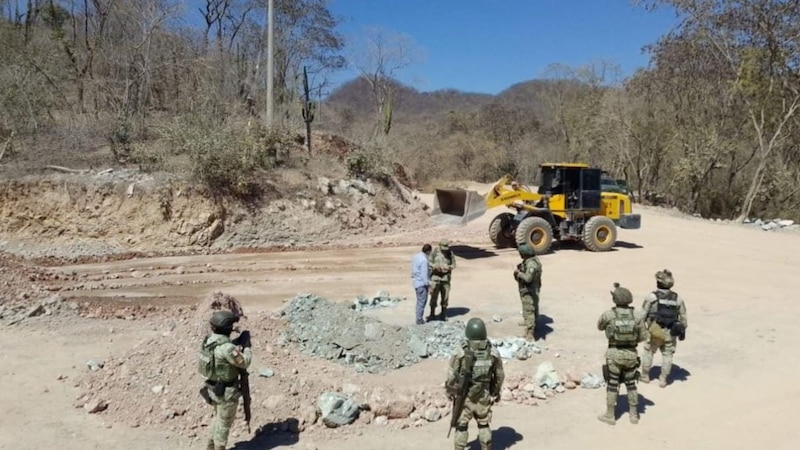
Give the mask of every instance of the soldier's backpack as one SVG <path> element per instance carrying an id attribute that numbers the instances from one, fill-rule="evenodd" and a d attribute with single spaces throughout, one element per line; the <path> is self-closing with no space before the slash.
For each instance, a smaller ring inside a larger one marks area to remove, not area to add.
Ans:
<path id="1" fill-rule="evenodd" d="M 615 318 L 612 323 L 610 337 L 615 344 L 630 345 L 635 346 L 638 342 L 636 328 L 636 319 L 632 308 L 614 308 Z"/>
<path id="2" fill-rule="evenodd" d="M 216 363 L 214 353 L 215 349 L 219 343 L 215 341 L 207 345 L 207 341 L 209 336 L 208 334 L 203 340 L 200 347 L 200 351 L 198 357 L 198 369 L 200 374 L 207 380 L 214 380 Z"/>

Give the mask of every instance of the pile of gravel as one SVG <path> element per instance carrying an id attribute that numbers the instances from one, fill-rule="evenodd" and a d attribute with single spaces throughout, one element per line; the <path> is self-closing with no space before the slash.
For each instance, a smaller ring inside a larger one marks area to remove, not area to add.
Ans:
<path id="1" fill-rule="evenodd" d="M 68 316 L 74 316 L 79 314 L 79 305 L 73 301 L 67 301 L 61 296 L 56 294 L 40 300 L 37 302 L 18 302 L 6 304 L 0 301 L 0 323 L 10 326 L 18 324 L 39 317 Z"/>
<path id="2" fill-rule="evenodd" d="M 370 298 L 362 295 L 357 296 L 354 300 L 351 308 L 357 311 L 360 311 L 390 307 L 394 307 L 398 303 L 407 299 L 406 297 L 394 297 L 385 291 L 380 291 Z"/>
<path id="3" fill-rule="evenodd" d="M 348 305 L 331 302 L 312 294 L 301 294 L 290 300 L 280 315 L 289 322 L 282 339 L 286 342 L 296 344 L 302 353 L 335 361 L 354 368 L 358 372 L 381 373 L 412 365 L 427 357 L 447 359 L 464 340 L 464 322 L 433 322 L 423 325 L 396 326 L 384 323 L 377 319 L 360 314 Z"/>

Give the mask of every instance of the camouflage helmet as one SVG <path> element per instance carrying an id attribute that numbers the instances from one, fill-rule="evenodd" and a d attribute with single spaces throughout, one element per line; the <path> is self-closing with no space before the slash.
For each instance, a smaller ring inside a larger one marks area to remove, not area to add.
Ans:
<path id="1" fill-rule="evenodd" d="M 631 292 L 627 288 L 621 287 L 619 283 L 615 282 L 613 285 L 615 289 L 611 291 L 612 299 L 615 304 L 619 306 L 625 306 L 631 304 L 633 301 L 633 297 Z"/>
<path id="2" fill-rule="evenodd" d="M 220 310 L 213 313 L 209 322 L 212 327 L 216 329 L 227 330 L 232 330 L 233 324 L 239 321 L 239 317 L 231 311 L 225 310 Z"/>
<path id="3" fill-rule="evenodd" d="M 535 253 L 533 249 L 529 244 L 525 243 L 524 244 L 520 244 L 517 249 L 519 253 L 523 258 L 528 257 L 535 256 Z"/>
<path id="4" fill-rule="evenodd" d="M 484 321 L 479 318 L 471 318 L 468 322 L 466 326 L 465 333 L 466 337 L 471 340 L 485 340 L 487 337 L 487 333 Z"/>
<path id="5" fill-rule="evenodd" d="M 658 287 L 664 289 L 670 289 L 674 284 L 674 279 L 671 271 L 665 269 L 658 272 L 655 275 Z"/>

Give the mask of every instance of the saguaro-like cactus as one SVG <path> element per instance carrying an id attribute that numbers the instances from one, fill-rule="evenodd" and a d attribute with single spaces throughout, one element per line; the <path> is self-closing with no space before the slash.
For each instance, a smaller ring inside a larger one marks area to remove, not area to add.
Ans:
<path id="1" fill-rule="evenodd" d="M 310 100 L 310 92 L 306 66 L 304 66 L 303 71 L 304 93 L 304 102 L 302 110 L 302 116 L 306 124 L 306 141 L 308 153 L 312 155 L 311 130 L 311 124 L 314 119 L 314 114 L 316 107 L 315 103 Z"/>

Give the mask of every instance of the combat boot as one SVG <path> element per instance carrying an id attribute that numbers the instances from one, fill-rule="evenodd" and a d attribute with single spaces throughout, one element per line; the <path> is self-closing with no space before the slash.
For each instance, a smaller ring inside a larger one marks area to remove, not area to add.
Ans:
<path id="1" fill-rule="evenodd" d="M 427 322 L 433 321 L 435 317 L 435 309 L 436 308 L 432 307 L 430 308 L 430 312 L 426 319 Z"/>
<path id="2" fill-rule="evenodd" d="M 439 317 L 439 320 L 442 321 L 447 321 L 446 313 L 447 309 L 447 307 L 442 307 L 441 310 Z"/>
<path id="3" fill-rule="evenodd" d="M 667 379 L 665 376 L 661 376 L 659 379 L 659 387 L 664 388 L 668 385 Z"/>
<path id="4" fill-rule="evenodd" d="M 649 383 L 650 381 L 649 372 L 650 374 L 650 367 L 643 367 L 639 378 L 639 382 L 645 383 Z"/>
<path id="5" fill-rule="evenodd" d="M 616 392 L 607 392 L 607 408 L 605 414 L 597 416 L 598 420 L 607 424 L 611 425 L 615 425 L 616 420 L 615 417 L 615 410 L 617 394 Z"/>
<path id="6" fill-rule="evenodd" d="M 524 332 L 521 335 L 522 338 L 528 341 L 535 342 L 534 332 L 534 328 L 526 328 Z"/>
<path id="7" fill-rule="evenodd" d="M 628 401 L 629 405 L 629 419 L 632 424 L 636 424 L 639 422 L 638 403 L 638 392 L 634 390 L 627 392 Z"/>

